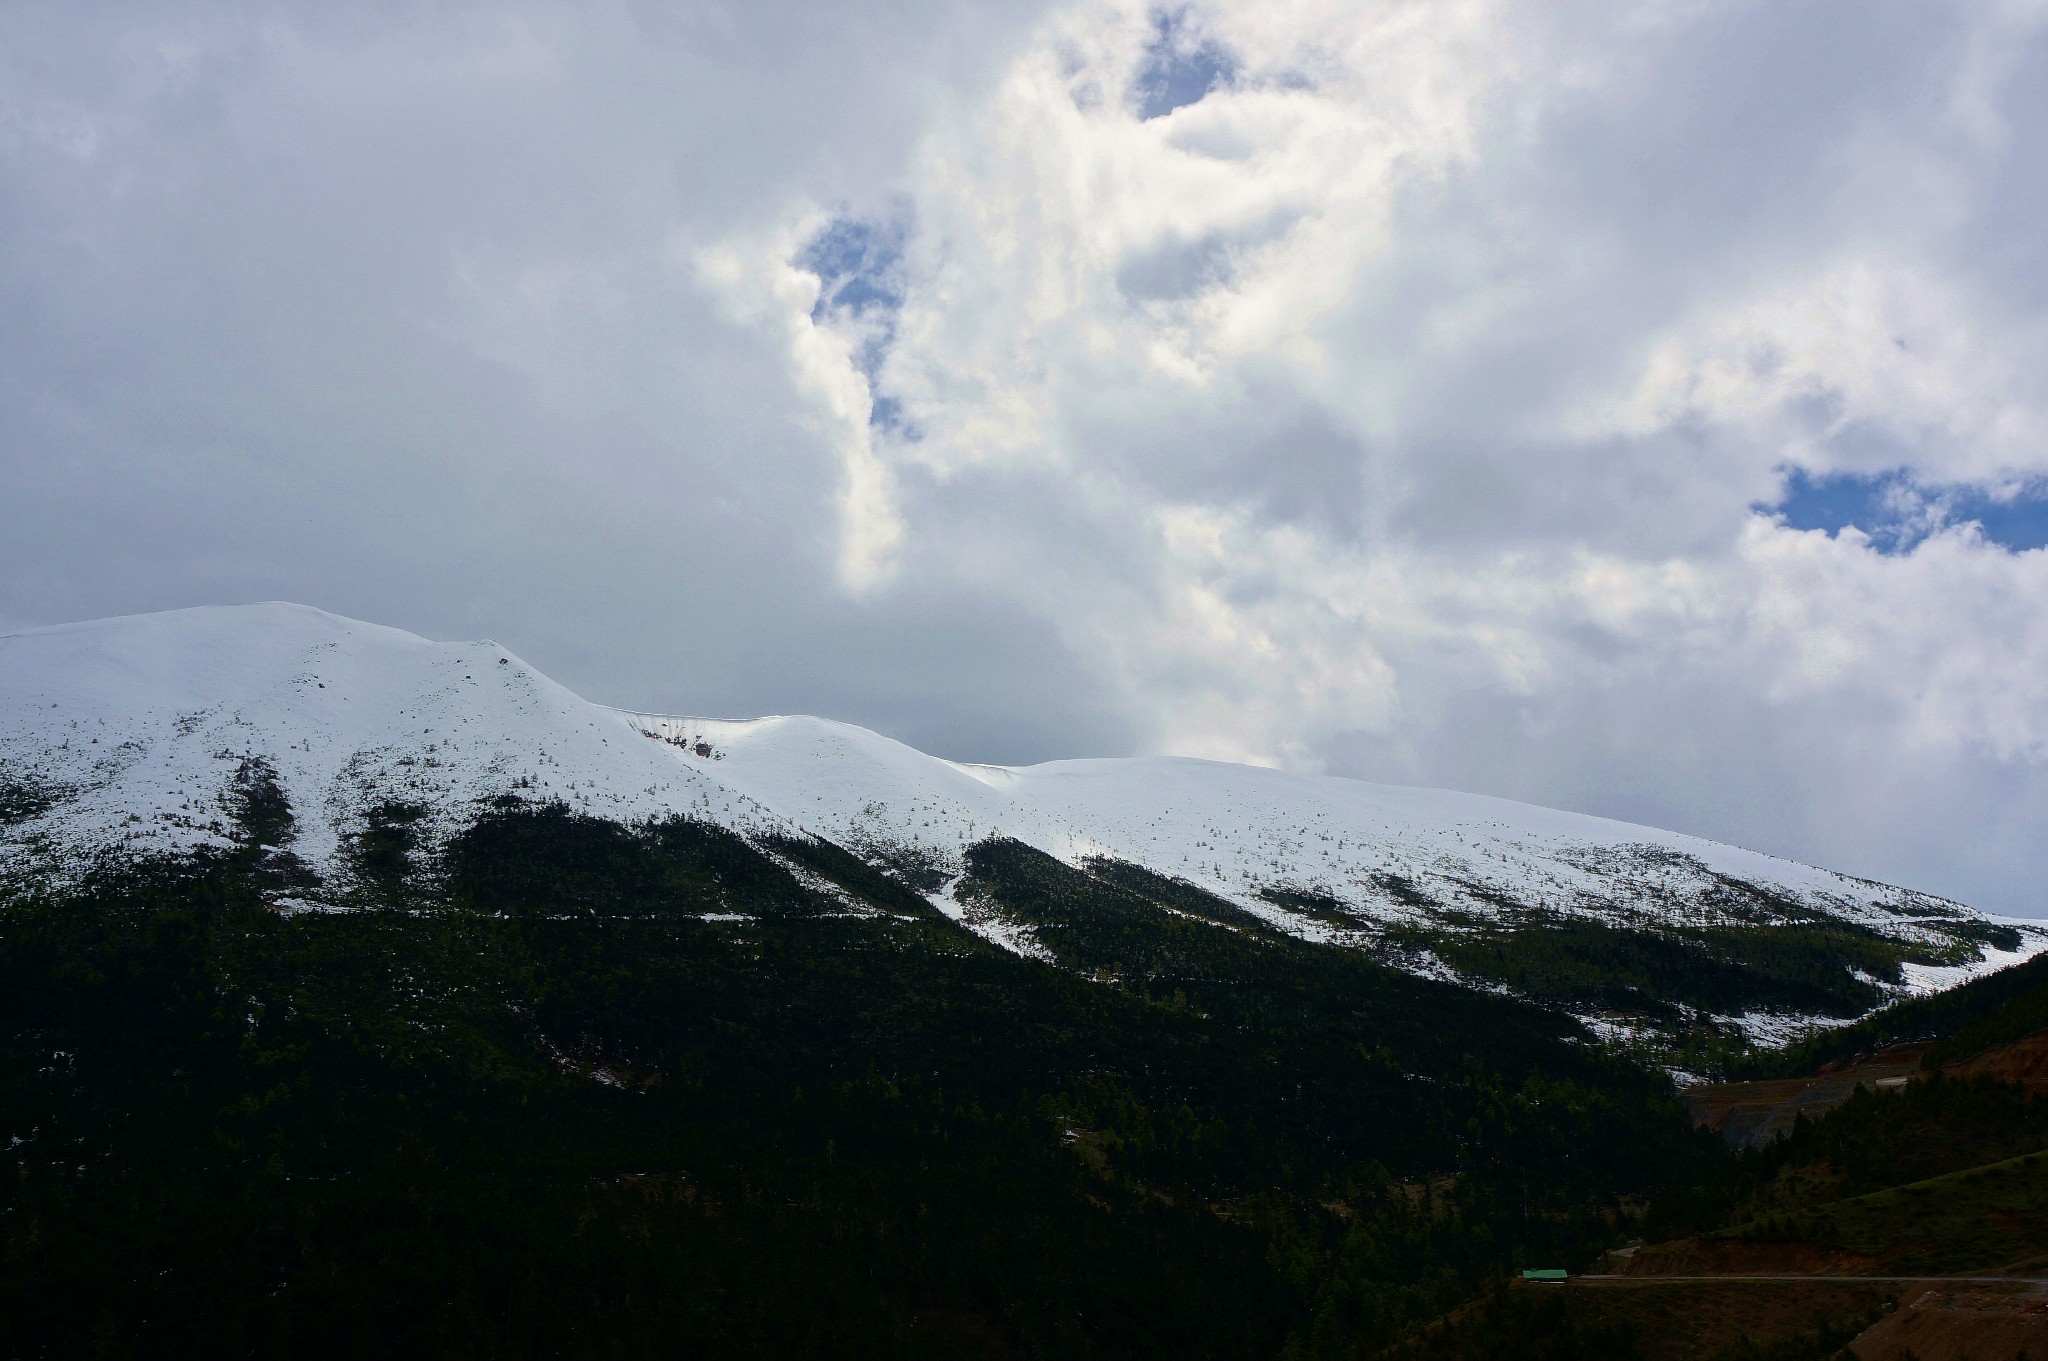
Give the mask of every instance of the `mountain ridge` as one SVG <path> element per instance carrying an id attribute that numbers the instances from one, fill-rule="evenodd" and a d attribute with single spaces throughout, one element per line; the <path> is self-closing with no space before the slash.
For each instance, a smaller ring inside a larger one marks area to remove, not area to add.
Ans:
<path id="1" fill-rule="evenodd" d="M 230 846 L 238 834 L 226 810 L 241 780 L 270 779 L 292 814 L 289 851 L 311 870 L 306 904 L 346 906 L 351 854 L 384 808 L 410 809 L 428 843 L 445 838 L 507 797 L 629 825 L 685 816 L 753 837 L 818 837 L 891 869 L 955 921 L 1009 950 L 1031 953 L 1029 927 L 957 900 L 976 844 L 1014 840 L 1070 865 L 1125 864 L 1193 885 L 1292 937 L 1379 952 L 1415 971 L 1512 988 L 1513 977 L 1474 978 L 1475 942 L 1556 925 L 1591 931 L 1695 932 L 1796 924 L 1891 942 L 1884 996 L 1930 991 L 2048 948 L 2048 931 L 1976 912 L 1957 902 L 1677 833 L 1485 796 L 1166 756 L 1067 759 L 1019 767 L 948 761 L 855 725 L 800 714 L 736 720 L 652 714 L 589 703 L 492 641 L 446 643 L 282 601 L 85 621 L 0 637 L 0 755 L 10 812 L 0 819 L 0 865 L 33 872 L 110 854 L 179 854 Z M 1815 1019 L 1801 1014 L 1742 1013 L 1718 1018 L 1768 1040 Z"/>

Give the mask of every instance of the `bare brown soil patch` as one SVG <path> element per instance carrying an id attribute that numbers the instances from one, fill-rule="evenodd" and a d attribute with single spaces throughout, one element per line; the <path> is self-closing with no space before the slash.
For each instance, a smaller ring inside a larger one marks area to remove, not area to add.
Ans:
<path id="1" fill-rule="evenodd" d="M 1829 1325 L 1852 1330 L 1896 1293 L 1898 1286 L 1868 1284 L 1730 1281 L 1725 1283 L 1635 1281 L 1611 1284 L 1581 1279 L 1568 1285 L 1572 1307 L 1590 1320 L 1631 1326 L 1645 1356 L 1683 1361 L 1708 1357 L 1749 1344 L 1766 1345 L 1810 1334 Z"/>
<path id="2" fill-rule="evenodd" d="M 1939 1287 L 1906 1292 L 1904 1305 L 1858 1336 L 1849 1346 L 1860 1361 L 2006 1361 L 2017 1356 L 2048 1357 L 2048 1298 L 2036 1287 L 1975 1287 L 1963 1288 Z"/>
<path id="3" fill-rule="evenodd" d="M 1719 1275 L 1819 1275 L 1838 1276 L 1883 1274 L 1886 1259 L 1799 1241 L 1761 1241 L 1708 1237 L 1683 1239 L 1639 1249 L 1610 1266 L 1615 1275 L 1631 1277 Z"/>
<path id="4" fill-rule="evenodd" d="M 1531 1308 L 1554 1303 L 1560 1310 L 1547 1321 L 1552 1334 L 1610 1338 L 1617 1356 L 1671 1361 L 1718 1361 L 1744 1355 L 1747 1349 L 1810 1340 L 1823 1329 L 1836 1347 L 1866 1328 L 1899 1288 L 1879 1283 L 1715 1282 L 1577 1278 L 1562 1285 L 1515 1283 L 1508 1292 Z M 1380 1361 L 1510 1361 L 1515 1345 L 1486 1327 L 1489 1313 L 1499 1313 L 1492 1301 L 1465 1305 L 1380 1355 Z M 1553 1349 L 1546 1356 L 1567 1354 Z"/>
<path id="5" fill-rule="evenodd" d="M 1790 1131 L 1799 1114 L 1812 1119 L 1848 1100 L 1858 1086 L 1874 1089 L 1901 1084 L 1918 1073 L 1929 1044 L 1915 1043 L 1890 1046 L 1870 1056 L 1828 1066 L 1812 1076 L 1696 1086 L 1683 1090 L 1678 1096 L 1695 1123 L 1712 1129 L 1740 1148 L 1767 1144 L 1777 1133 Z"/>
<path id="6" fill-rule="evenodd" d="M 1678 1094 L 1695 1123 L 1712 1129 L 1740 1148 L 1766 1144 L 1779 1132 L 1789 1132 L 1801 1113 L 1812 1119 L 1846 1101 L 1859 1085 L 1876 1091 L 1897 1087 L 1923 1074 L 1921 1064 L 1930 1044 L 1913 1043 L 1890 1046 L 1874 1054 L 1826 1066 L 1812 1076 L 1695 1086 Z M 2048 1032 L 2044 1030 L 1939 1068 L 1947 1076 L 1964 1079 L 1982 1076 L 2048 1089 Z"/>
<path id="7" fill-rule="evenodd" d="M 1984 1076 L 2034 1087 L 2048 1087 L 2048 1032 L 2037 1032 L 1967 1059 L 1943 1066 L 1941 1071 L 1952 1076 L 1965 1078 Z"/>

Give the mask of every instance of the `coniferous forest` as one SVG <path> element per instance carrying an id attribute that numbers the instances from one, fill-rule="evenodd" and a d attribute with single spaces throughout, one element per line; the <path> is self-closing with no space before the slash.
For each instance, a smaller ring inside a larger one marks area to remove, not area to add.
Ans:
<path id="1" fill-rule="evenodd" d="M 272 899 L 296 871 L 249 799 L 244 849 L 204 860 L 110 866 L 65 889 L 13 893 L 0 920 L 8 1155 L 0 1316 L 8 1356 L 317 1355 L 1346 1356 L 1386 1341 L 1512 1267 L 1589 1258 L 1634 1205 L 1712 1163 L 1717 1149 L 1688 1126 L 1662 1077 L 1602 1053 L 1566 1016 L 1272 935 L 1231 905 L 1134 869 L 1086 874 L 1012 842 L 977 850 L 970 885 L 1033 923 L 1066 968 L 1008 954 L 957 928 L 892 876 L 824 843 L 787 843 L 770 854 L 720 829 L 681 821 L 641 830 L 508 803 L 430 859 L 415 853 L 405 810 L 385 810 L 355 847 L 366 895 L 355 912 L 287 914 Z"/>
<path id="2" fill-rule="evenodd" d="M 1800 1206 L 1812 1166 L 1831 1167 L 1836 1196 L 2039 1145 L 2039 1110 L 1998 1084 L 1856 1103 L 1760 1153 L 1736 1155 L 1685 1117 L 1666 1073 L 1601 1045 L 1564 1012 L 1279 935 L 1235 905 L 1129 864 L 1068 865 L 1014 841 L 974 847 L 956 899 L 1030 925 L 1041 959 L 1001 950 L 938 912 L 904 871 L 813 840 L 758 841 L 683 819 L 633 828 L 509 799 L 430 854 L 414 808 L 381 807 L 351 844 L 352 911 L 292 910 L 305 870 L 286 850 L 292 811 L 256 773 L 242 790 L 237 850 L 189 859 L 109 862 L 66 885 L 14 886 L 0 909 L 1 1104 L 12 1167 L 0 1206 L 0 1351 L 9 1356 L 1359 1357 L 1375 1355 L 1474 1299 L 1433 1355 L 1635 1353 L 1626 1328 L 1497 1287 L 1521 1267 L 1582 1267 L 1631 1234 L 1680 1235 Z M 1924 1024 L 1930 1007 L 1964 1035 L 2024 1028 L 2040 984 L 2031 966 L 1852 1027 L 1866 1045 Z M 1628 942 L 1603 957 L 1580 932 L 1518 965 L 1636 977 L 1645 954 Z"/>

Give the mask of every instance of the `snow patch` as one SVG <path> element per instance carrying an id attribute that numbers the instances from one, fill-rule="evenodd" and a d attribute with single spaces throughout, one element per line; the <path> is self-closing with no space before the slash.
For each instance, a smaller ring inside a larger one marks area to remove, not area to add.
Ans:
<path id="1" fill-rule="evenodd" d="M 1907 962 L 1901 966 L 1905 995 L 1918 996 L 1946 990 L 1976 977 L 2023 962 L 2048 949 L 2048 931 L 2039 923 L 2018 919 L 1993 918 L 1998 924 L 2008 926 L 2020 933 L 2021 943 L 2017 949 L 2008 952 L 1985 944 L 1980 961 L 1951 966 L 1930 966 Z"/>
<path id="2" fill-rule="evenodd" d="M 1054 954 L 1038 940 L 1030 926 L 1003 918 L 983 901 L 963 903 L 955 894 L 965 880 L 961 877 L 949 881 L 939 893 L 927 895 L 929 901 L 946 917 L 976 935 L 1014 954 L 1048 963 L 1057 963 Z"/>

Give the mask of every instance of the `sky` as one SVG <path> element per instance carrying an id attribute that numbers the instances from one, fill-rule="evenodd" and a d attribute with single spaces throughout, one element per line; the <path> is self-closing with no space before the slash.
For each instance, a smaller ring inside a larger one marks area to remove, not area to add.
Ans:
<path id="1" fill-rule="evenodd" d="M 207 603 L 287 598 L 441 638 L 495 638 L 591 700 L 685 714 L 825 713 L 967 761 L 1170 752 L 1501 795 L 1701 834 L 2026 916 L 2048 914 L 2048 4 L 2040 0 L 1266 0 L 1159 6 L 1133 0 L 361 3 L 0 0 L 0 630 Z"/>

